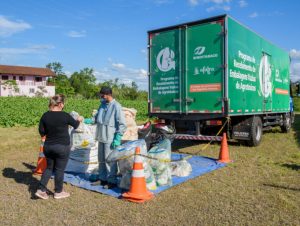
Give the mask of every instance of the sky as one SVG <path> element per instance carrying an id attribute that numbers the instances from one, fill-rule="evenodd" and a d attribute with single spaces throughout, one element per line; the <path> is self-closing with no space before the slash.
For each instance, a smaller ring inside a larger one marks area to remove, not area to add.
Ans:
<path id="1" fill-rule="evenodd" d="M 94 74 L 99 82 L 111 79 L 119 78 L 120 82 L 128 84 L 135 80 L 140 89 L 147 89 L 147 72 L 148 68 L 147 55 L 147 31 L 173 25 L 202 19 L 223 14 L 228 14 L 260 35 L 290 53 L 292 61 L 290 69 L 292 81 L 300 80 L 300 24 L 298 16 L 300 12 L 300 1 L 296 0 L 130 0 L 17 0 L 11 0 L 7 1 L 1 0 L 0 5 L 0 64 L 7 65 L 42 67 L 51 62 L 60 62 L 65 73 L 69 75 L 86 67 L 94 69 Z"/>

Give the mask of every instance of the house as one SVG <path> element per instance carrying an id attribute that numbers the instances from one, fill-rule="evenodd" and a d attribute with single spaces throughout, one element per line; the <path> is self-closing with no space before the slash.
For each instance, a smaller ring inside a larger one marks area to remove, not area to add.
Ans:
<path id="1" fill-rule="evenodd" d="M 55 76 L 54 72 L 47 68 L 41 68 L 20 66 L 16 66 L 0 65 L 0 96 L 27 96 L 31 97 L 38 96 L 42 96 L 47 97 L 55 95 L 55 86 L 47 81 L 48 78 Z"/>

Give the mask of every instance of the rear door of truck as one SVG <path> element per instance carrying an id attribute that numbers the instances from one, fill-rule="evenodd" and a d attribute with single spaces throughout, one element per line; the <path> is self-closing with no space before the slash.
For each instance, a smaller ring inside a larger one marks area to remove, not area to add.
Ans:
<path id="1" fill-rule="evenodd" d="M 149 77 L 150 75 L 149 83 L 149 91 L 150 113 L 182 113 L 181 98 L 181 91 L 180 76 L 181 46 L 182 45 L 181 38 L 181 32 L 178 28 L 173 30 L 165 31 L 157 33 L 149 34 Z"/>
<path id="2" fill-rule="evenodd" d="M 260 75 L 259 78 L 260 76 L 261 82 L 260 80 L 261 88 L 261 92 L 263 96 L 263 111 L 266 112 L 271 112 L 272 110 L 272 79 L 273 81 L 272 74 L 272 67 L 274 68 L 274 66 L 272 66 L 272 56 L 268 53 L 266 52 L 262 52 L 262 54 L 259 71 Z"/>
<path id="3" fill-rule="evenodd" d="M 224 38 L 223 27 L 223 21 L 219 22 L 215 22 L 197 25 L 187 28 L 186 35 L 186 68 L 185 83 L 186 91 L 184 96 L 186 104 L 185 107 L 185 112 L 192 113 L 222 113 L 223 89 L 223 74 L 224 70 L 223 55 Z"/>
<path id="4" fill-rule="evenodd" d="M 168 30 L 163 30 L 149 34 L 149 91 L 150 113 L 222 113 L 223 94 L 224 52 L 224 24 L 222 19 L 222 21 L 182 26 Z"/>

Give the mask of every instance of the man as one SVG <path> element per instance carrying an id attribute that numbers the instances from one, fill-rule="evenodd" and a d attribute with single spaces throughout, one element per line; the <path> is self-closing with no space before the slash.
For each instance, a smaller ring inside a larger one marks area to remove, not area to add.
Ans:
<path id="1" fill-rule="evenodd" d="M 112 89 L 108 87 L 102 87 L 100 91 L 101 103 L 96 116 L 97 129 L 96 132 L 96 139 L 98 142 L 98 150 L 99 172 L 99 181 L 92 184 L 95 185 L 102 184 L 106 189 L 115 187 L 117 183 L 116 175 L 117 173 L 117 162 L 107 163 L 106 159 L 111 152 L 118 146 L 121 144 L 121 140 L 123 135 L 126 130 L 125 117 L 121 106 L 112 96 Z"/>

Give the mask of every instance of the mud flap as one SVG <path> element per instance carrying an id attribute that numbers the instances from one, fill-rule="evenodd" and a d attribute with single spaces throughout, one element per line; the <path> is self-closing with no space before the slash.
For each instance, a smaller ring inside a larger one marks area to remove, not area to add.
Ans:
<path id="1" fill-rule="evenodd" d="M 250 132 L 252 123 L 253 123 L 253 117 L 249 117 L 249 118 L 240 119 L 238 122 L 234 123 L 232 131 L 232 137 L 233 139 L 242 140 L 250 140 L 251 136 Z"/>

